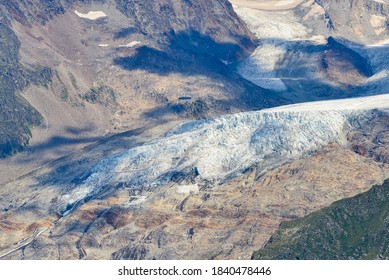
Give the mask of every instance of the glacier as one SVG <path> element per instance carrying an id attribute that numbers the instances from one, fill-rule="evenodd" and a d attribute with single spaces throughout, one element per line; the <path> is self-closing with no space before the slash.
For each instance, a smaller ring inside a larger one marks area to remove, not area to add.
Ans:
<path id="1" fill-rule="evenodd" d="M 292 11 L 264 11 L 241 7 L 236 7 L 234 9 L 242 20 L 246 23 L 249 28 L 260 40 L 260 42 L 253 54 L 238 65 L 236 72 L 246 79 L 261 87 L 279 92 L 287 91 L 287 87 L 277 75 L 278 65 L 284 58 L 288 51 L 290 41 L 296 40 L 307 36 L 308 32 L 303 24 L 300 23 L 298 18 L 294 15 Z"/>
<path id="2" fill-rule="evenodd" d="M 360 127 L 365 123 L 380 114 L 387 114 L 389 106 L 389 93 L 370 97 L 305 103 L 279 107 L 258 111 L 241 113 L 222 116 L 218 118 L 187 122 L 171 130 L 162 137 L 103 160 L 88 172 L 89 176 L 80 184 L 76 185 L 70 192 L 64 194 L 60 200 L 59 212 L 66 216 L 75 206 L 108 188 L 123 184 L 130 188 L 157 187 L 169 182 L 178 174 L 183 177 L 195 173 L 196 179 L 205 182 L 215 182 L 242 174 L 246 169 L 255 166 L 263 172 L 286 163 L 292 160 L 304 157 L 312 154 L 329 144 L 347 146 L 347 133 Z"/>

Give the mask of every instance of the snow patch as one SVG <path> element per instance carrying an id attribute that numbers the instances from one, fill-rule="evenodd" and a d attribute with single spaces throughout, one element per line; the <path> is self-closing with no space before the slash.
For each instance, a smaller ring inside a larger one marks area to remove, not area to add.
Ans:
<path id="1" fill-rule="evenodd" d="M 307 40 L 309 40 L 312 41 L 318 44 L 323 44 L 323 45 L 327 43 L 327 38 L 322 35 L 316 35 L 314 36 L 313 36 Z"/>
<path id="2" fill-rule="evenodd" d="M 380 41 L 373 44 L 367 45 L 366 44 L 366 48 L 382 47 L 386 47 L 384 46 L 388 47 L 389 45 L 389 39 L 381 41 Z"/>
<path id="3" fill-rule="evenodd" d="M 135 197 L 132 197 L 133 200 L 128 203 L 127 205 L 130 206 L 140 205 L 144 203 L 147 199 L 147 196 L 139 196 Z"/>
<path id="4" fill-rule="evenodd" d="M 95 20 L 106 17 L 108 16 L 102 11 L 91 11 L 86 14 L 81 13 L 76 10 L 74 12 L 78 17 L 87 19 L 91 20 Z"/>
<path id="5" fill-rule="evenodd" d="M 286 0 L 282 1 L 278 1 L 273 5 L 279 7 L 289 6 L 293 5 L 292 6 L 296 5 L 296 6 L 302 2 L 301 0 Z"/>
<path id="6" fill-rule="evenodd" d="M 182 194 L 186 194 L 197 193 L 199 192 L 199 189 L 197 185 L 182 185 L 177 187 L 177 192 Z"/>
<path id="7" fill-rule="evenodd" d="M 132 48 L 142 43 L 138 41 L 133 41 L 129 43 L 124 45 L 119 45 L 119 47 L 126 48 Z"/>
<path id="8" fill-rule="evenodd" d="M 238 15 L 247 25 L 250 30 L 256 34 L 259 39 L 278 39 L 289 40 L 305 36 L 307 33 L 306 27 L 300 23 L 300 19 L 296 17 L 292 11 L 283 11 L 273 12 L 257 10 L 246 8 L 237 8 L 235 10 Z"/>

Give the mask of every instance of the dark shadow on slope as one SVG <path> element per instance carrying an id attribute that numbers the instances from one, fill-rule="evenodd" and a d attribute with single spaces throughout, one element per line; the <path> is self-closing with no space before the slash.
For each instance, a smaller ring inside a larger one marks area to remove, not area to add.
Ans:
<path id="1" fill-rule="evenodd" d="M 101 139 L 101 137 L 93 136 L 87 136 L 89 135 L 93 135 L 94 127 L 77 128 L 71 127 L 67 127 L 64 132 L 59 135 L 53 136 L 47 139 L 46 141 L 29 145 L 21 154 L 15 156 L 13 162 L 20 166 L 20 167 L 38 162 L 42 165 L 46 164 L 54 159 L 73 152 L 74 147 L 78 145 L 86 145 L 91 144 Z"/>
<path id="2" fill-rule="evenodd" d="M 62 147 L 71 145 L 80 144 L 91 143 L 96 141 L 100 138 L 98 137 L 77 137 L 77 138 L 58 136 L 54 136 L 49 139 L 48 140 L 47 142 L 36 145 L 31 145 L 28 150 L 28 152 L 34 153 L 35 152 L 43 152 L 49 150 L 56 152 L 52 149 L 56 147 Z"/>
<path id="3" fill-rule="evenodd" d="M 172 30 L 168 38 L 169 42 L 163 47 L 157 49 L 145 46 L 134 49 L 131 54 L 125 57 L 117 57 L 113 59 L 113 63 L 127 70 L 141 69 L 162 75 L 166 75 L 172 72 L 186 74 L 196 74 L 196 71 L 203 73 L 205 69 L 218 72 L 226 71 L 225 63 L 230 63 L 238 61 L 248 56 L 243 48 L 249 47 L 250 39 L 240 36 L 237 41 L 242 42 L 243 47 L 235 43 L 217 42 L 209 36 L 201 34 L 197 31 L 191 30 L 177 34 Z"/>
<path id="4" fill-rule="evenodd" d="M 82 134 L 94 131 L 96 128 L 92 126 L 86 127 L 85 128 L 73 127 L 69 126 L 65 128 L 65 130 L 66 132 L 74 135 L 82 135 Z"/>
<path id="5" fill-rule="evenodd" d="M 72 181 L 85 176 L 86 172 L 96 164 L 106 157 L 119 153 L 135 146 L 143 144 L 143 141 L 136 140 L 133 136 L 137 136 L 147 131 L 147 128 L 138 128 L 121 133 L 106 137 L 91 137 L 79 138 L 53 137 L 46 142 L 36 146 L 29 147 L 28 150 L 32 155 L 39 149 L 48 149 L 52 147 L 58 147 L 58 145 L 90 144 L 68 155 L 59 158 L 45 165 L 43 170 L 39 169 L 16 179 L 17 180 L 27 177 L 31 177 L 36 178 L 41 187 L 50 186 L 65 187 L 72 188 Z M 21 164 L 26 162 L 20 162 Z"/>
<path id="6" fill-rule="evenodd" d="M 137 33 L 140 32 L 139 30 L 134 27 L 130 27 L 126 28 L 123 28 L 118 31 L 114 34 L 113 39 L 116 40 L 128 37 L 129 36 Z M 141 34 L 145 35 L 144 33 Z"/>
<path id="7" fill-rule="evenodd" d="M 212 71 L 221 74 L 226 74 L 227 68 L 221 61 L 211 56 L 203 54 L 183 53 L 177 53 L 173 54 L 167 51 L 163 51 L 145 46 L 142 47 L 136 48 L 131 56 L 123 57 L 118 57 L 113 60 L 114 64 L 119 66 L 124 69 L 129 71 L 136 70 L 143 70 L 165 76 L 171 73 L 179 73 L 185 75 L 195 75 L 202 74 L 207 71 Z"/>
<path id="8" fill-rule="evenodd" d="M 222 42 L 217 42 L 212 38 L 208 35 L 202 34 L 195 30 L 188 30 L 184 32 L 175 33 L 173 30 L 171 32 L 170 49 L 174 50 L 178 50 L 193 54 L 198 55 L 206 54 L 228 63 L 239 61 L 249 55 L 249 54 L 244 51 L 252 46 L 253 42 L 250 38 L 239 35 L 234 35 L 233 37 L 234 41 L 239 42 L 239 45 L 234 43 Z"/>

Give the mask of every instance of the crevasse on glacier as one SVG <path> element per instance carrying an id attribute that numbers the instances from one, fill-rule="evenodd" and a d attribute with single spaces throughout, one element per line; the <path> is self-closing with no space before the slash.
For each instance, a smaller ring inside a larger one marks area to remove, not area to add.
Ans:
<path id="1" fill-rule="evenodd" d="M 61 200 L 60 212 L 65 213 L 79 202 L 90 198 L 105 188 L 109 188 L 123 182 L 129 187 L 157 186 L 169 181 L 172 175 L 178 173 L 184 175 L 189 173 L 195 169 L 199 180 L 217 181 L 230 176 L 237 176 L 246 169 L 255 165 L 261 170 L 266 170 L 283 164 L 289 161 L 309 155 L 332 142 L 342 146 L 346 144 L 346 134 L 353 129 L 356 129 L 382 111 L 369 109 L 331 110 L 324 110 L 266 110 L 228 115 L 213 119 L 185 123 L 167 133 L 164 137 L 149 142 L 102 161 L 90 171 L 90 176 L 86 178 L 82 184 L 75 186 L 73 190 L 63 196 Z"/>

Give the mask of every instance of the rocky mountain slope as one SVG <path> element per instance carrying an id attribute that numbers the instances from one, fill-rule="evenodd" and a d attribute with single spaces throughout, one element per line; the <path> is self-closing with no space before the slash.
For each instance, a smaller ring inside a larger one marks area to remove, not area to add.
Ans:
<path id="1" fill-rule="evenodd" d="M 8 108 L 3 111 L 27 110 L 35 113 L 28 119 L 20 113 L 14 122 L 19 131 L 15 136 L 8 126 L 3 127 L 2 156 L 6 156 L 28 144 L 31 126 L 41 123 L 49 127 L 49 134 L 46 138 L 35 132 L 35 140 L 43 144 L 53 136 L 68 138 L 74 137 L 67 132 L 67 128 L 85 131 L 84 136 L 93 138 L 155 123 L 156 115 L 162 122 L 181 119 L 198 118 L 219 113 L 266 107 L 277 103 L 273 98 L 264 98 L 268 93 L 234 74 L 225 64 L 239 60 L 247 56 L 254 48 L 254 37 L 237 16 L 228 1 L 197 2 L 179 1 L 40 1 L 5 1 L 0 4 L 0 11 L 3 21 L 2 28 L 7 36 L 2 37 L 2 56 L 18 64 L 9 68 L 7 76 L 1 74 L 4 81 L 2 96 L 9 101 L 1 103 Z M 43 72 L 34 76 L 26 75 L 20 80 L 21 67 L 33 67 L 28 65 L 34 65 Z M 39 111 L 44 120 L 15 94 L 20 94 L 23 89 L 23 97 Z M 101 13 L 101 17 L 93 18 L 85 16 L 89 13 Z M 11 121 L 9 115 L 3 115 L 5 124 Z M 9 144 L 18 143 L 14 149 L 8 149 Z M 55 115 L 59 112 L 65 116 L 62 120 Z M 19 80 L 20 86 L 14 87 L 14 80 Z M 40 88 L 25 86 L 36 83 Z"/>
<path id="2" fill-rule="evenodd" d="M 16 92 L 23 90 L 23 97 L 39 111 L 44 120 L 19 118 L 15 124 L 19 129 L 17 133 L 4 126 L 3 157 L 23 148 L 31 137 L 30 128 L 41 123 L 44 131 L 35 129 L 33 144 L 43 145 L 57 136 L 64 140 L 57 143 L 70 147 L 57 153 L 64 155 L 74 148 L 94 141 L 88 140 L 79 142 L 70 131 L 83 131 L 86 139 L 93 139 L 154 123 L 198 118 L 280 105 L 288 103 L 381 93 L 386 84 L 387 74 L 382 68 L 387 58 L 379 49 L 380 59 L 376 61 L 377 47 L 364 48 L 364 44 L 373 44 L 388 37 L 385 23 L 388 7 L 385 1 L 343 1 L 341 6 L 331 1 L 294 1 L 292 5 L 275 4 L 283 11 L 255 10 L 244 8 L 248 1 L 231 1 L 245 4 L 236 8 L 237 16 L 228 0 L 207 2 L 175 1 L 119 1 L 107 0 L 85 1 L 35 1 L 5 1 L 1 3 L 1 15 L 10 33 L 17 41 L 7 40 L 23 66 L 34 65 L 38 77 L 25 76 L 23 84 L 36 84 L 44 87 L 20 87 Z M 237 72 L 254 84 L 237 75 L 229 63 L 233 65 L 253 52 L 258 38 L 261 43 L 252 56 L 237 66 Z M 2 95 L 12 99 L 13 89 L 7 84 Z M 22 111 L 21 101 L 10 102 L 6 104 L 18 103 Z M 348 70 L 346 77 L 342 70 L 345 66 Z M 11 112 L 17 105 L 8 105 Z M 57 111 L 66 118 L 57 118 Z M 360 11 L 364 12 L 361 18 L 357 16 Z M 342 62 L 332 63 L 342 57 Z M 52 155 L 45 162 L 56 158 Z"/>
<path id="3" fill-rule="evenodd" d="M 364 26 L 368 16 L 373 23 L 386 16 L 387 4 L 375 1 L 368 4 L 345 2 L 336 10 L 333 2 L 296 1 L 291 10 L 273 11 L 254 10 L 241 7 L 234 8 L 244 22 L 237 15 L 228 1 L 197 2 L 177 1 L 150 2 L 101 0 L 91 1 L 6 1 L 1 3 L 1 13 L 8 29 L 20 43 L 20 52 L 17 41 L 12 43 L 21 65 L 33 65 L 45 71 L 34 78 L 28 76 L 23 83 L 44 85 L 38 89 L 34 87 L 22 87 L 24 97 L 44 118 L 17 121 L 18 134 L 4 126 L 4 156 L 22 149 L 28 143 L 30 127 L 41 123 L 44 129 L 35 129 L 32 145 L 55 146 L 52 142 L 68 147 L 59 151 L 49 150 L 44 154 L 36 154 L 36 158 L 45 158 L 44 164 L 56 158 L 53 153 L 62 155 L 104 136 L 144 126 L 186 119 L 199 118 L 280 105 L 287 103 L 381 93 L 386 84 L 387 73 L 382 68 L 387 58 L 383 50 L 367 49 L 350 43 L 375 43 L 388 35 L 383 31 L 362 41 L 344 34 L 354 34 L 347 29 L 356 21 L 356 11 L 363 10 Z M 329 28 L 327 22 L 335 22 L 350 10 L 349 5 L 353 7 L 346 23 L 339 23 L 337 28 Z M 237 72 L 254 83 L 249 82 L 233 71 L 235 63 L 243 59 L 255 49 L 257 38 L 261 43 L 250 58 L 237 65 Z M 80 140 L 68 131 L 83 131 L 85 139 Z M 5 166 L 17 166 L 10 159 Z M 29 161 L 21 155 L 19 161 Z M 9 89 L 7 98 L 14 96 Z M 346 77 L 342 68 L 348 68 Z M 59 119 L 58 112 L 65 117 Z M 38 150 L 33 148 L 28 153 Z"/>
<path id="4" fill-rule="evenodd" d="M 389 250 L 387 241 L 389 237 L 389 223 L 388 219 L 389 213 L 389 182 L 385 181 L 383 185 L 374 187 L 367 192 L 350 198 L 339 201 L 326 208 L 311 214 L 306 217 L 290 222 L 283 223 L 278 231 L 269 241 L 263 249 L 254 253 L 253 259 L 389 259 Z"/>

